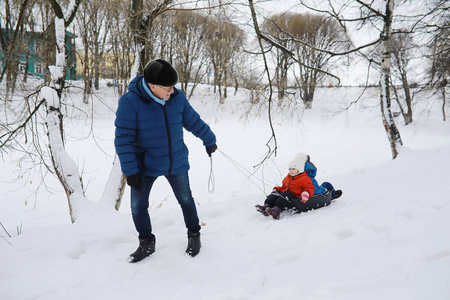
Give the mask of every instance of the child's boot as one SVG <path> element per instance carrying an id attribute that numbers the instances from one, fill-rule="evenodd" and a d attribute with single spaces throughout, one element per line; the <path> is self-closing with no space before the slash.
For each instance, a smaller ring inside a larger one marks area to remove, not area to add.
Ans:
<path id="1" fill-rule="evenodd" d="M 255 205 L 256 208 L 258 212 L 262 213 L 263 215 L 268 216 L 267 212 L 266 211 L 266 210 L 268 206 L 266 203 L 264 206 L 259 205 Z"/>
<path id="2" fill-rule="evenodd" d="M 275 219 L 280 219 L 281 210 L 276 206 L 272 208 L 268 207 L 266 210 L 267 214 L 272 216 Z"/>
<path id="3" fill-rule="evenodd" d="M 341 196 L 343 192 L 340 190 L 336 190 L 334 194 L 333 196 L 332 194 L 332 198 L 331 200 L 337 199 L 337 198 L 341 197 Z"/>

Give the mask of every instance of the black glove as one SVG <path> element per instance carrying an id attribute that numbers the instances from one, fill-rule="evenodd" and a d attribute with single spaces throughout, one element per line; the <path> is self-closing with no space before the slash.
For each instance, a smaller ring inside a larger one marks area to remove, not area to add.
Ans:
<path id="1" fill-rule="evenodd" d="M 131 187 L 136 188 L 134 189 L 140 190 L 141 186 L 141 177 L 140 173 L 136 173 L 136 174 L 131 175 L 127 177 L 127 184 Z"/>
<path id="2" fill-rule="evenodd" d="M 206 151 L 209 157 L 211 157 L 211 154 L 214 153 L 217 149 L 218 148 L 216 144 L 214 144 L 210 146 L 206 146 L 205 145 Z"/>

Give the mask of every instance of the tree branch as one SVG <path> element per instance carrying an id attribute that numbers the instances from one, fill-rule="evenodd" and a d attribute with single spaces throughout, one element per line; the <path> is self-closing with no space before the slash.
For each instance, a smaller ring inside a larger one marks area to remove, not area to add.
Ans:
<path id="1" fill-rule="evenodd" d="M 270 74 L 264 49 L 262 42 L 262 35 L 260 31 L 256 16 L 253 0 L 248 0 L 254 26 L 255 31 L 257 35 L 259 45 L 261 49 L 263 57 L 265 69 L 269 83 L 268 115 L 270 128 L 272 133 L 271 137 L 266 144 L 269 150 L 266 155 L 263 159 L 258 165 L 259 166 L 274 153 L 276 157 L 277 149 L 277 142 L 275 133 L 271 117 L 271 108 L 273 91 L 271 79 Z M 271 148 L 270 143 L 273 139 L 274 143 L 274 149 Z"/>
<path id="2" fill-rule="evenodd" d="M 45 99 L 39 102 L 37 106 L 33 109 L 25 120 L 17 127 L 11 131 L 9 131 L 6 133 L 0 136 L 0 142 L 5 136 L 6 138 L 7 139 L 1 142 L 0 143 L 0 149 L 4 147 L 8 142 L 14 139 L 14 138 L 19 132 L 20 131 L 25 128 L 30 121 L 37 112 L 41 106 L 41 105 L 45 103 Z M 37 92 L 34 93 L 28 96 L 29 97 L 34 94 L 39 93 Z"/>
<path id="3" fill-rule="evenodd" d="M 300 65 L 312 70 L 319 71 L 317 72 L 323 73 L 336 79 L 339 83 L 340 85 L 340 78 L 335 75 L 317 68 L 306 65 L 299 60 L 294 53 L 285 47 L 276 42 L 272 40 L 268 37 L 261 33 L 259 33 L 261 39 L 262 39 L 270 44 L 275 47 L 281 50 L 290 55 L 292 59 Z"/>

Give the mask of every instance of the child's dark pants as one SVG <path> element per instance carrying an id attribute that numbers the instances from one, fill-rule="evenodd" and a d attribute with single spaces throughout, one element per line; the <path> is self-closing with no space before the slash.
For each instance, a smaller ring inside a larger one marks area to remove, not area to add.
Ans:
<path id="1" fill-rule="evenodd" d="M 293 204 L 289 201 L 286 199 L 292 199 L 297 197 L 293 194 L 287 191 L 282 193 L 277 192 L 279 191 L 274 191 L 269 195 L 268 195 L 264 203 L 268 205 L 268 206 L 272 208 L 276 206 L 282 211 L 286 209 L 294 207 L 293 206 Z"/>

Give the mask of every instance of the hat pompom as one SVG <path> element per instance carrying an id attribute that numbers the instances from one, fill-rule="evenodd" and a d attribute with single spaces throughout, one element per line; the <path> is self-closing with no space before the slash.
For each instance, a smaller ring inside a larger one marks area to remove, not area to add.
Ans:
<path id="1" fill-rule="evenodd" d="M 305 164 L 308 160 L 308 155 L 304 154 L 305 153 L 300 153 L 295 156 L 295 157 L 289 164 L 289 168 L 294 168 L 298 170 L 299 170 L 300 173 L 304 172 Z"/>
<path id="2" fill-rule="evenodd" d="M 175 86 L 178 82 L 178 74 L 176 70 L 175 70 L 170 63 L 162 59 L 158 59 L 151 61 L 145 66 L 144 71 L 144 78 L 147 83 L 155 84 L 169 87 L 170 86 Z"/>

